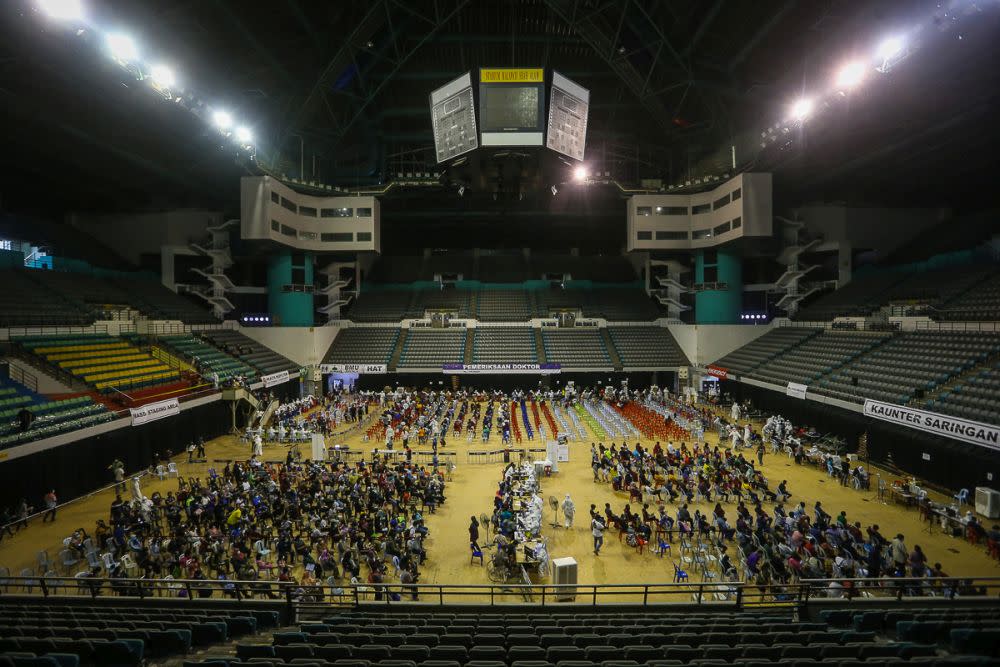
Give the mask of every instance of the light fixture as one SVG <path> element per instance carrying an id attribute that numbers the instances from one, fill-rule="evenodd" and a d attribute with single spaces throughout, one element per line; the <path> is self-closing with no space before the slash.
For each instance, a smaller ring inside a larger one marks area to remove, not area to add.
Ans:
<path id="1" fill-rule="evenodd" d="M 236 129 L 235 133 L 236 137 L 242 144 L 247 145 L 251 144 L 253 140 L 253 136 L 251 130 L 245 126 L 241 126 Z"/>
<path id="2" fill-rule="evenodd" d="M 61 20 L 81 20 L 83 17 L 83 10 L 81 0 L 38 0 L 38 5 L 42 11 L 53 18 Z"/>
<path id="3" fill-rule="evenodd" d="M 852 61 L 842 66 L 837 72 L 835 84 L 839 90 L 844 91 L 856 87 L 864 80 L 866 72 L 866 67 L 862 62 L 856 61 Z"/>
<path id="4" fill-rule="evenodd" d="M 232 117 L 228 112 L 219 110 L 221 111 L 215 111 L 212 116 L 214 124 L 221 130 L 226 131 L 232 124 Z"/>
<path id="5" fill-rule="evenodd" d="M 138 51 L 133 40 L 127 35 L 120 33 L 112 33 L 106 37 L 106 43 L 111 56 L 116 60 L 123 63 L 129 63 L 138 60 Z"/>
<path id="6" fill-rule="evenodd" d="M 176 82 L 175 76 L 171 68 L 165 65 L 160 64 L 152 67 L 150 71 L 150 75 L 154 83 L 161 88 L 172 88 Z"/>
<path id="7" fill-rule="evenodd" d="M 790 110 L 792 118 L 799 121 L 805 120 L 812 112 L 814 108 L 814 101 L 808 98 L 801 98 L 794 102 Z"/>
<path id="8" fill-rule="evenodd" d="M 556 196 L 558 192 L 558 190 L 556 186 L 554 185 L 552 185 L 550 189 L 553 196 Z"/>
<path id="9" fill-rule="evenodd" d="M 586 167 L 581 165 L 574 169 L 574 176 L 575 180 L 580 181 L 584 181 L 589 177 L 589 173 Z"/>
<path id="10" fill-rule="evenodd" d="M 461 185 L 458 189 L 458 193 L 459 197 L 465 196 L 464 195 L 465 189 L 465 185 Z"/>
<path id="11" fill-rule="evenodd" d="M 903 51 L 904 45 L 903 39 L 898 36 L 891 36 L 881 41 L 876 52 L 878 59 L 885 61 L 891 60 L 899 55 Z"/>

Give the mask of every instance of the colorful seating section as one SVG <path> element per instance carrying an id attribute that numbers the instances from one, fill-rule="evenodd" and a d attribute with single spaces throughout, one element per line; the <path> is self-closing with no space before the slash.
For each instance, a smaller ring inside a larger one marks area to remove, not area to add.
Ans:
<path id="1" fill-rule="evenodd" d="M 219 322 L 209 311 L 168 289 L 148 275 L 137 275 L 133 278 L 107 278 L 88 273 L 41 270 L 18 269 L 0 271 L 0 282 L 4 287 L 0 300 L 0 327 L 25 326 L 88 325 L 106 316 L 106 312 L 129 307 L 152 319 L 167 320 L 180 320 L 189 324 L 210 324 Z"/>
<path id="2" fill-rule="evenodd" d="M 47 399 L 10 380 L 0 380 L 0 448 L 13 446 L 104 422 L 110 420 L 113 416 L 103 405 L 96 403 L 89 397 L 85 396 L 53 401 Z M 29 410 L 35 418 L 28 430 L 22 432 L 17 415 L 24 409 Z"/>
<path id="3" fill-rule="evenodd" d="M 286 370 L 290 372 L 298 371 L 299 365 L 239 332 L 231 330 L 214 330 L 202 332 L 203 338 L 217 348 L 251 366 L 257 370 L 260 375 L 266 375 Z"/>
<path id="4" fill-rule="evenodd" d="M 0 609 L 0 665 L 22 665 L 62 667 L 94 666 L 137 667 L 155 661 L 168 660 L 278 626 L 279 614 L 274 611 L 260 610 L 177 607 L 139 608 L 123 604 L 92 606 L 70 606 L 55 604 L 4 604 Z M 81 594 L 86 595 L 88 590 L 81 584 Z"/>
<path id="5" fill-rule="evenodd" d="M 437 368 L 446 363 L 461 363 L 464 358 L 466 339 L 466 329 L 408 329 L 399 364 L 399 368 Z"/>
<path id="6" fill-rule="evenodd" d="M 244 362 L 225 353 L 206 342 L 194 336 L 189 335 L 161 336 L 158 341 L 190 361 L 202 376 L 209 378 L 215 373 L 221 382 L 234 377 L 254 378 L 258 374 L 255 368 Z"/>
<path id="7" fill-rule="evenodd" d="M 52 365 L 101 391 L 136 389 L 177 381 L 181 377 L 178 370 L 169 368 L 166 364 L 122 338 L 105 335 L 78 335 L 46 336 L 17 337 L 17 343 Z"/>

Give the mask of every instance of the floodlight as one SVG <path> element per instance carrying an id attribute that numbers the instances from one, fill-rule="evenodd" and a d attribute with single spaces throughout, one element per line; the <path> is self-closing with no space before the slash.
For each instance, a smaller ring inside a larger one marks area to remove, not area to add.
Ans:
<path id="1" fill-rule="evenodd" d="M 550 189 L 553 196 L 556 196 L 558 192 L 558 190 L 556 186 L 554 185 L 552 185 Z"/>
<path id="2" fill-rule="evenodd" d="M 83 17 L 83 10 L 81 0 L 38 0 L 38 4 L 41 10 L 53 18 L 64 20 L 81 20 Z"/>
<path id="3" fill-rule="evenodd" d="M 878 58 L 883 61 L 888 61 L 900 55 L 904 47 L 904 43 L 902 38 L 898 36 L 891 36 L 882 41 L 879 45 L 877 51 Z"/>
<path id="4" fill-rule="evenodd" d="M 232 117 L 228 112 L 222 111 L 215 111 L 213 114 L 213 122 L 220 130 L 227 130 L 232 124 Z"/>
<path id="5" fill-rule="evenodd" d="M 138 52 L 134 42 L 129 36 L 119 33 L 114 33 L 107 36 L 106 42 L 109 52 L 114 59 L 124 63 L 133 62 L 138 59 Z"/>
<path id="6" fill-rule="evenodd" d="M 814 108 L 814 103 L 811 99 L 805 98 L 800 98 L 791 106 L 791 115 L 794 120 L 805 120 L 812 112 Z"/>
<path id="7" fill-rule="evenodd" d="M 151 68 L 150 75 L 154 83 L 161 88 L 172 88 L 176 82 L 175 76 L 171 68 L 161 64 L 162 65 L 156 65 Z"/>
<path id="8" fill-rule="evenodd" d="M 858 61 L 852 61 L 841 67 L 836 76 L 836 85 L 838 89 L 842 91 L 856 87 L 864 80 L 866 72 L 866 68 L 864 64 Z"/>
<path id="9" fill-rule="evenodd" d="M 251 130 L 245 126 L 241 126 L 237 128 L 235 133 L 238 140 L 245 145 L 251 144 L 253 140 L 253 136 Z"/>
<path id="10" fill-rule="evenodd" d="M 589 173 L 586 167 L 581 165 L 575 168 L 574 172 L 574 176 L 575 180 L 580 181 L 584 181 L 589 177 Z"/>

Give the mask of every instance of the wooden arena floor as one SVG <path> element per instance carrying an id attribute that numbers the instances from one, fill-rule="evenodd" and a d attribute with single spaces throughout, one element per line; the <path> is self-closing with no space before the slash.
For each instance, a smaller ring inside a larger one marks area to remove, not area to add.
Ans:
<path id="1" fill-rule="evenodd" d="M 617 539 L 617 531 L 607 531 L 601 556 L 594 556 L 587 509 L 592 502 L 601 510 L 607 501 L 619 512 L 628 500 L 625 494 L 613 492 L 609 484 L 593 483 L 588 442 L 571 442 L 569 462 L 561 464 L 559 473 L 543 480 L 543 498 L 573 496 L 577 510 L 576 525 L 570 530 L 549 527 L 554 514 L 546 505 L 544 535 L 548 540 L 551 558 L 571 556 L 579 563 L 579 584 L 669 583 L 673 577 L 672 561 L 680 562 L 675 541 L 672 556 L 660 557 L 650 551 L 640 554 Z M 862 492 L 843 487 L 818 467 L 797 465 L 784 455 L 766 455 L 763 468 L 773 488 L 784 478 L 794 498 L 785 507 L 804 499 L 810 509 L 818 498 L 831 516 L 846 508 L 849 521 L 859 520 L 866 526 L 877 522 L 886 538 L 902 531 L 908 547 L 921 544 L 931 564 L 939 561 L 950 576 L 1000 576 L 1000 564 L 988 558 L 982 546 L 973 546 L 963 539 L 946 536 L 937 528 L 929 534 L 916 509 L 879 503 L 874 492 Z M 446 489 L 447 502 L 426 520 L 431 534 L 426 544 L 429 556 L 421 571 L 421 583 L 467 585 L 490 583 L 483 567 L 470 563 L 467 528 L 470 516 L 490 511 L 503 464 L 466 464 L 466 451 L 489 449 L 478 442 L 469 443 L 463 438 L 460 442 L 449 441 L 446 451 L 457 451 L 457 467 Z M 46 549 L 53 560 L 57 557 L 63 539 L 79 526 L 92 533 L 97 518 L 107 518 L 113 491 L 104 491 L 61 508 L 55 522 L 43 524 L 34 518 L 28 529 L 0 542 L 0 564 L 16 576 L 23 568 L 35 568 L 37 551 Z M 248 457 L 248 450 L 233 436 L 223 436 L 208 443 L 208 460 Z M 175 458 L 183 476 L 205 478 L 209 464 L 187 464 L 186 453 Z M 343 444 L 370 452 L 378 443 L 363 443 L 360 432 L 345 438 L 330 438 L 330 444 Z M 143 492 L 176 490 L 177 479 L 154 480 L 144 482 Z M 265 459 L 283 459 L 287 449 L 278 445 L 265 446 Z M 702 503 L 689 506 L 709 513 L 714 504 Z M 735 521 L 735 505 L 729 505 L 726 513 Z M 700 580 L 695 572 L 690 572 L 692 582 Z"/>

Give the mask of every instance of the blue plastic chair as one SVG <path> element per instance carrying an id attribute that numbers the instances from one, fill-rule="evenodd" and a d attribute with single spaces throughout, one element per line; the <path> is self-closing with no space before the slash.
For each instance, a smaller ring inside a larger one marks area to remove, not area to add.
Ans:
<path id="1" fill-rule="evenodd" d="M 688 574 L 683 570 L 675 563 L 673 565 L 674 570 L 673 583 L 687 582 L 689 578 Z"/>

